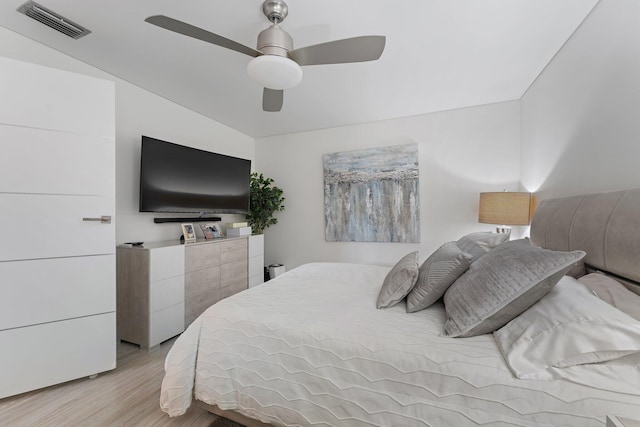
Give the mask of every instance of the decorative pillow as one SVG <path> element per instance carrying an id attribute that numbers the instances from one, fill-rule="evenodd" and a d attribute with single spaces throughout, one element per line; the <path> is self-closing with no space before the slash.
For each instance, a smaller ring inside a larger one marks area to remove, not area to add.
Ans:
<path id="1" fill-rule="evenodd" d="M 452 283 L 470 267 L 472 256 L 464 252 L 457 246 L 456 242 L 449 242 L 440 247 L 420 266 L 417 281 L 412 291 L 409 293 L 407 301 L 407 312 L 415 312 L 426 308 L 431 305 L 443 296 L 445 292 Z"/>
<path id="2" fill-rule="evenodd" d="M 472 264 L 467 272 L 454 282 L 445 294 L 444 299 L 447 318 L 444 335 L 455 337 L 468 337 L 493 332 L 507 323 L 532 305 L 553 288 L 560 279 L 574 264 L 585 256 L 584 251 L 558 252 L 532 246 L 528 239 L 507 242 L 492 250 Z"/>
<path id="3" fill-rule="evenodd" d="M 506 233 L 476 232 L 465 235 L 456 242 L 457 246 L 464 252 L 470 254 L 472 257 L 472 262 L 475 261 L 483 255 L 496 247 L 509 240 L 510 236 L 510 231 Z"/>
<path id="4" fill-rule="evenodd" d="M 603 274 L 596 273 L 592 273 L 581 277 L 577 280 L 594 292 L 600 299 L 604 301 L 637 320 L 640 320 L 640 296 L 634 293 L 617 281 Z"/>
<path id="5" fill-rule="evenodd" d="M 494 333 L 496 341 L 509 367 L 516 377 L 523 379 L 553 379 L 551 368 L 561 368 L 584 364 L 597 363 L 620 358 L 640 351 L 640 322 L 600 300 L 588 289 L 569 276 L 565 276 L 546 296 L 508 324 Z"/>
<path id="6" fill-rule="evenodd" d="M 566 274 L 567 275 L 577 279 L 585 275 L 586 273 L 586 266 L 584 262 L 584 260 L 581 260 L 576 263 L 571 268 Z"/>
<path id="7" fill-rule="evenodd" d="M 418 275 L 418 252 L 416 251 L 406 255 L 401 259 L 398 262 L 386 276 L 378 296 L 376 305 L 377 309 L 390 307 L 401 301 L 411 290 L 416 282 Z"/>

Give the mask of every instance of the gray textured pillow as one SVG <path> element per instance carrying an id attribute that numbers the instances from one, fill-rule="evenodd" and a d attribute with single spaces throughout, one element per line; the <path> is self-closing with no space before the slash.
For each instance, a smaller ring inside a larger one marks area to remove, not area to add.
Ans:
<path id="1" fill-rule="evenodd" d="M 471 263 L 472 256 L 464 252 L 457 246 L 456 242 L 448 242 L 437 249 L 420 267 L 417 282 L 407 298 L 407 312 L 415 312 L 426 308 L 431 305 L 444 295 L 449 286 L 461 275 L 468 269 Z"/>
<path id="2" fill-rule="evenodd" d="M 456 243 L 462 251 L 471 255 L 472 257 L 472 262 L 476 260 L 494 248 L 509 240 L 510 236 L 510 231 L 506 233 L 476 232 L 468 234 L 459 239 Z"/>
<path id="3" fill-rule="evenodd" d="M 563 252 L 553 251 L 532 246 L 527 238 L 504 243 L 483 256 L 471 265 L 468 271 L 449 287 L 444 297 L 447 318 L 444 335 L 454 337 L 467 337 L 493 332 L 507 323 L 532 305 L 553 288 L 560 279 L 574 264 L 585 256 L 584 251 Z"/>
<path id="4" fill-rule="evenodd" d="M 412 289 L 417 279 L 418 273 L 418 252 L 416 251 L 406 255 L 401 259 L 398 262 L 386 276 L 378 296 L 376 305 L 377 309 L 390 307 L 401 301 Z"/>

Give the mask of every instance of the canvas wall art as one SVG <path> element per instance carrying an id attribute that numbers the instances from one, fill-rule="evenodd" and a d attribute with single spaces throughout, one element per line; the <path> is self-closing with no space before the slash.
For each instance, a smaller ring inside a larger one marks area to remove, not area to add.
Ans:
<path id="1" fill-rule="evenodd" d="M 330 241 L 385 242 L 416 243 L 420 241 L 419 216 L 419 185 L 418 144 L 403 145 L 325 154 L 323 158 L 324 164 L 324 186 L 325 240 Z"/>

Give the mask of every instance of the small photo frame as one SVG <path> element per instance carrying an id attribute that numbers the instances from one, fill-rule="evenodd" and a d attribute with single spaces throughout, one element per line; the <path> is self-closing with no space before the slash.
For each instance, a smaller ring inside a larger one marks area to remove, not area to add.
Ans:
<path id="1" fill-rule="evenodd" d="M 200 226 L 205 237 L 205 239 L 213 239 L 222 237 L 221 229 L 218 223 L 200 223 Z"/>
<path id="2" fill-rule="evenodd" d="M 195 230 L 193 226 L 194 225 L 189 223 L 185 223 L 181 225 L 185 243 L 191 242 L 195 242 L 196 241 L 196 237 Z"/>
<path id="3" fill-rule="evenodd" d="M 224 237 L 221 227 L 219 223 L 212 223 L 212 224 L 214 231 L 214 235 L 216 238 L 220 238 Z"/>

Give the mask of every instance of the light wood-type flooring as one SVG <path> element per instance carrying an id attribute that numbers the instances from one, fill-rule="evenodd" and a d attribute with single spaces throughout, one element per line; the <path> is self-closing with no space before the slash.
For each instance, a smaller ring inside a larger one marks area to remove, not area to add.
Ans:
<path id="1" fill-rule="evenodd" d="M 101 374 L 95 379 L 85 378 L 0 400 L 0 425 L 13 427 L 52 426 L 70 427 L 79 426 L 97 427 L 106 426 L 184 426 L 195 427 L 211 425 L 217 417 L 193 405 L 185 415 L 175 418 L 169 418 L 159 407 L 160 387 L 164 372 L 164 360 L 175 339 L 164 343 L 148 352 L 140 349 L 135 345 L 124 343 L 118 343 L 117 366 L 115 370 Z"/>

